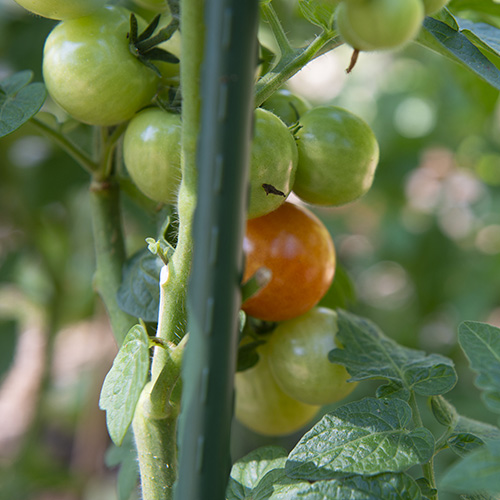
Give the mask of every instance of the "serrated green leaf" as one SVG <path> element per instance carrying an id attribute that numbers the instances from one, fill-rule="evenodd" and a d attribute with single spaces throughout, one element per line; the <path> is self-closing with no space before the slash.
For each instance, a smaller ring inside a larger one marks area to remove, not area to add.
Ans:
<path id="1" fill-rule="evenodd" d="M 475 381 L 476 386 L 483 391 L 483 399 L 488 408 L 500 414 L 500 329 L 489 324 L 467 321 L 459 325 L 458 334 L 459 343 L 469 360 L 472 371 L 478 372 L 478 376 Z"/>
<path id="2" fill-rule="evenodd" d="M 369 379 L 384 379 L 398 386 L 425 396 L 439 395 L 447 392 L 454 387 L 457 377 L 452 361 L 448 358 L 437 354 L 426 355 L 424 352 L 404 347 L 384 335 L 375 324 L 365 319 L 343 311 L 338 310 L 338 330 L 337 337 L 343 348 L 334 350 L 329 353 L 329 361 L 345 365 L 353 381 L 359 381 Z"/>
<path id="3" fill-rule="evenodd" d="M 272 493 L 268 496 L 256 497 L 260 500 L 293 500 L 297 499 L 320 500 L 418 500 L 422 498 L 418 487 L 414 480 L 406 474 L 399 473 L 397 474 L 382 474 L 370 477 L 360 476 L 354 476 L 338 480 L 319 481 L 312 483 L 305 481 L 286 483 L 275 483 Z"/>
<path id="4" fill-rule="evenodd" d="M 460 456 L 464 456 L 471 451 L 489 441 L 494 440 L 500 440 L 500 429 L 492 425 L 465 417 L 459 416 L 453 430 L 448 439 L 448 443 L 451 449 Z"/>
<path id="5" fill-rule="evenodd" d="M 479 77 L 494 87 L 500 90 L 500 72 L 480 51 L 465 35 L 449 26 L 445 23 L 430 17 L 426 17 L 424 21 L 419 35 L 417 39 L 418 43 L 465 66 L 473 72 Z"/>
<path id="6" fill-rule="evenodd" d="M 269 472 L 275 469 L 283 469 L 286 459 L 287 453 L 285 449 L 277 446 L 268 446 L 266 447 L 258 448 L 237 461 L 232 467 L 226 493 L 227 500 L 240 500 L 254 498 L 251 494 L 265 475 Z"/>
<path id="7" fill-rule="evenodd" d="M 483 492 L 491 494 L 496 494 L 500 493 L 500 441 L 492 441 L 472 452 L 448 469 L 442 479 L 440 486 L 443 490 L 465 493 Z"/>
<path id="8" fill-rule="evenodd" d="M 384 472 L 402 472 L 414 465 L 427 462 L 434 452 L 434 440 L 432 435 L 426 428 L 406 429 L 411 420 L 411 410 L 408 404 L 401 400 L 380 400 L 372 398 L 366 398 L 360 401 L 347 404 L 326 415 L 307 433 L 303 437 L 289 455 L 286 465 L 287 474 L 291 477 L 309 480 L 316 480 L 336 478 L 349 474 L 375 475 Z"/>
<path id="9" fill-rule="evenodd" d="M 143 325 L 135 325 L 128 333 L 114 361 L 111 369 L 106 376 L 101 392 L 99 403 L 99 407 L 106 412 L 106 420 L 109 433 L 113 442 L 119 447 L 122 442 L 132 421 L 137 403 L 142 390 L 146 383 L 149 370 L 149 337 Z"/>
<path id="10" fill-rule="evenodd" d="M 29 83 L 33 77 L 32 71 L 21 71 L 0 82 L 0 115 L 0 137 L 6 136 L 19 128 L 38 112 L 45 101 L 46 95 L 45 87 L 43 83 Z"/>
<path id="11" fill-rule="evenodd" d="M 157 322 L 158 318 L 159 299 L 160 293 L 159 284 L 160 272 L 163 265 L 162 261 L 157 257 L 150 253 L 147 249 L 143 249 L 134 255 L 126 264 L 123 273 L 123 280 L 117 295 L 117 301 L 120 308 L 129 314 L 138 318 L 142 318 L 146 322 Z"/>

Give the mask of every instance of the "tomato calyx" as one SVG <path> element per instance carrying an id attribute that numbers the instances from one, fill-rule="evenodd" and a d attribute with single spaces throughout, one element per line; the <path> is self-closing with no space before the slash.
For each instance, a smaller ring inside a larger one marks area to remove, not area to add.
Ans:
<path id="1" fill-rule="evenodd" d="M 166 50 L 158 47 L 158 45 L 170 39 L 179 28 L 179 15 L 172 15 L 172 19 L 168 25 L 163 28 L 156 34 L 154 34 L 161 18 L 161 14 L 156 15 L 148 26 L 140 34 L 138 31 L 138 23 L 135 14 L 131 13 L 130 17 L 129 46 L 130 52 L 149 68 L 155 72 L 161 78 L 161 73 L 152 61 L 159 61 L 176 64 L 180 62 L 178 57 Z"/>

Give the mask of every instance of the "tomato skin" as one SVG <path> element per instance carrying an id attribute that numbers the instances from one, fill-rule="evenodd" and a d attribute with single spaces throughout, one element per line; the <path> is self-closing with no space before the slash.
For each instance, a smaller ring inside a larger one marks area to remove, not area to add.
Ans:
<path id="1" fill-rule="evenodd" d="M 58 20 L 71 19 L 86 16 L 104 5 L 104 0 L 14 0 L 21 6 L 27 10 L 43 17 Z"/>
<path id="2" fill-rule="evenodd" d="M 305 202 L 323 206 L 337 206 L 349 203 L 364 195 L 371 188 L 379 157 L 379 147 L 373 131 L 362 119 L 347 110 L 334 106 L 318 106 L 303 115 L 300 121 L 301 128 L 296 133 L 299 159 L 293 192 Z"/>
<path id="3" fill-rule="evenodd" d="M 290 193 L 294 184 L 298 155 L 295 140 L 286 125 L 275 115 L 269 111 L 259 108 L 255 112 L 255 124 L 251 150 L 250 171 L 250 201 L 247 215 L 249 219 L 262 216 L 274 210 L 284 203 L 285 199 Z M 268 193 L 263 185 L 271 186 L 283 194 Z"/>
<path id="4" fill-rule="evenodd" d="M 156 91 L 158 78 L 152 70 L 148 68 L 130 53 L 127 35 L 130 21 L 130 11 L 122 7 L 107 6 L 86 17 L 64 21 L 57 25 L 46 39 L 43 58 L 43 73 L 46 86 L 51 97 L 69 114 L 79 121 L 92 125 L 111 126 L 129 119 L 141 108 L 149 104 Z M 145 26 L 145 21 L 138 17 L 139 26 Z"/>
<path id="5" fill-rule="evenodd" d="M 328 352 L 337 347 L 335 337 L 338 330 L 336 312 L 326 308 L 314 308 L 301 316 L 281 323 L 277 327 L 272 333 L 268 345 L 268 362 L 274 378 L 281 389 L 290 397 L 311 405 L 324 405 L 333 403 L 343 399 L 353 391 L 357 384 L 346 382 L 350 377 L 344 366 L 331 363 L 328 359 Z"/>
<path id="6" fill-rule="evenodd" d="M 148 108 L 135 115 L 128 125 L 124 136 L 123 149 L 125 165 L 133 181 L 142 192 L 152 200 L 168 204 L 176 204 L 181 178 L 181 120 L 180 115 L 167 112 L 157 108 Z"/>
<path id="7" fill-rule="evenodd" d="M 285 202 L 281 207 L 265 216 L 247 221 L 247 225 L 243 245 L 246 260 L 243 281 L 248 280 L 261 266 L 270 269 L 272 273 L 271 281 L 263 288 L 243 303 L 242 308 L 248 315 L 267 321 L 281 321 L 299 316 L 311 309 L 319 302 L 328 289 L 333 279 L 336 261 L 333 241 L 327 229 L 314 214 L 304 207 Z"/>
<path id="8" fill-rule="evenodd" d="M 290 126 L 296 123 L 303 114 L 311 108 L 311 106 L 306 100 L 286 89 L 279 89 L 268 99 L 262 104 L 262 108 L 269 110 L 279 117 L 286 125 Z"/>
<path id="9" fill-rule="evenodd" d="M 424 18 L 424 9 L 422 0 L 350 0 L 340 2 L 336 10 L 336 26 L 340 36 L 353 48 L 363 51 L 394 49 L 398 48 L 412 40 L 417 36 Z"/>
<path id="10" fill-rule="evenodd" d="M 319 407 L 305 404 L 287 396 L 277 385 L 270 371 L 267 360 L 266 346 L 262 346 L 258 351 L 260 358 L 255 366 L 245 371 L 236 373 L 235 378 L 235 416 L 241 423 L 258 434 L 269 436 L 284 436 L 299 430 L 309 422 L 318 413 Z"/>

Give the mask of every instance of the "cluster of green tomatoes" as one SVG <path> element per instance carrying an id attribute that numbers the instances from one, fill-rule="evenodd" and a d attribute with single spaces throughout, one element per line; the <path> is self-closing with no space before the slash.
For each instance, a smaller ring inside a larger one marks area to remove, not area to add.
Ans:
<path id="1" fill-rule="evenodd" d="M 308 206 L 335 207 L 350 203 L 364 195 L 371 187 L 379 158 L 378 143 L 369 125 L 348 110 L 329 105 L 312 107 L 301 98 L 285 90 L 278 90 L 255 112 L 250 164 L 250 184 L 247 223 L 243 246 L 245 257 L 244 281 L 249 280 L 260 268 L 270 270 L 270 281 L 242 304 L 248 318 L 272 327 L 265 335 L 255 334 L 266 341 L 258 346 L 259 362 L 236 375 L 236 416 L 245 425 L 261 434 L 282 435 L 296 431 L 311 420 L 321 406 L 335 402 L 347 396 L 354 388 L 344 367 L 328 362 L 328 352 L 337 347 L 335 339 L 337 328 L 335 311 L 317 306 L 332 284 L 336 265 L 335 248 L 328 230 Z M 108 127 L 126 123 L 123 141 L 123 160 L 129 176 L 143 194 L 161 204 L 176 205 L 181 178 L 181 119 L 178 113 L 158 106 L 155 98 L 162 87 L 179 87 L 178 59 L 180 48 L 177 31 L 163 42 L 149 43 L 156 31 L 168 25 L 160 19 L 158 26 L 148 29 L 146 21 L 136 14 L 136 33 L 132 33 L 131 12 L 124 7 L 105 4 L 104 0 L 15 0 L 34 13 L 60 21 L 46 39 L 43 56 L 43 75 L 50 97 L 73 118 L 85 124 Z M 346 41 L 359 51 L 386 48 L 388 43 L 405 43 L 399 32 L 414 35 L 416 29 L 401 22 L 401 18 L 422 21 L 424 13 L 443 6 L 444 0 L 342 0 L 337 7 L 337 28 Z M 156 12 L 167 13 L 167 0 L 134 0 L 139 4 Z M 287 201 L 292 191 L 299 203 Z M 255 340 L 244 336 L 243 343 Z"/>

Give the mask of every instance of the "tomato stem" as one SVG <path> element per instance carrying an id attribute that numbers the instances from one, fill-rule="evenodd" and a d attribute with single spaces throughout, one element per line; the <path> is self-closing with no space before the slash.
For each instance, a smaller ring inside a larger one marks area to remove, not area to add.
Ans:
<path id="1" fill-rule="evenodd" d="M 422 468 L 424 476 L 427 480 L 430 487 L 437 492 L 429 498 L 431 500 L 438 500 L 437 491 L 435 475 L 434 466 L 434 460 L 432 456 L 427 463 L 422 464 Z M 414 391 L 411 391 L 411 394 L 409 402 L 411 409 L 412 409 L 413 421 L 416 427 L 423 427 L 423 423 L 417 401 L 415 395 Z"/>
<path id="2" fill-rule="evenodd" d="M 85 170 L 92 175 L 98 168 L 97 163 L 92 160 L 90 156 L 61 133 L 46 124 L 37 118 L 31 118 L 30 123 L 36 127 L 42 135 L 50 139 L 59 146 L 81 166 Z"/>
<path id="3" fill-rule="evenodd" d="M 322 49 L 328 46 L 330 50 L 342 44 L 340 37 L 334 35 L 330 32 L 323 31 L 307 46 L 303 48 L 295 49 L 291 52 L 283 55 L 275 66 L 258 81 L 256 85 L 255 104 L 258 107 L 286 82 L 291 77 L 301 69 L 309 62 L 321 54 Z"/>
<path id="4" fill-rule="evenodd" d="M 270 26 L 279 48 L 282 57 L 293 53 L 294 51 L 283 28 L 279 19 L 274 9 L 270 3 L 262 3 L 261 10 Z"/>
<path id="5" fill-rule="evenodd" d="M 102 183 L 94 180 L 90 188 L 90 200 L 92 221 L 96 258 L 95 286 L 105 305 L 108 312 L 113 332 L 118 345 L 121 345 L 128 331 L 136 322 L 135 318 L 127 314 L 120 309 L 116 299 L 116 295 L 122 281 L 122 268 L 126 257 L 122 229 L 118 186 L 111 180 Z"/>

